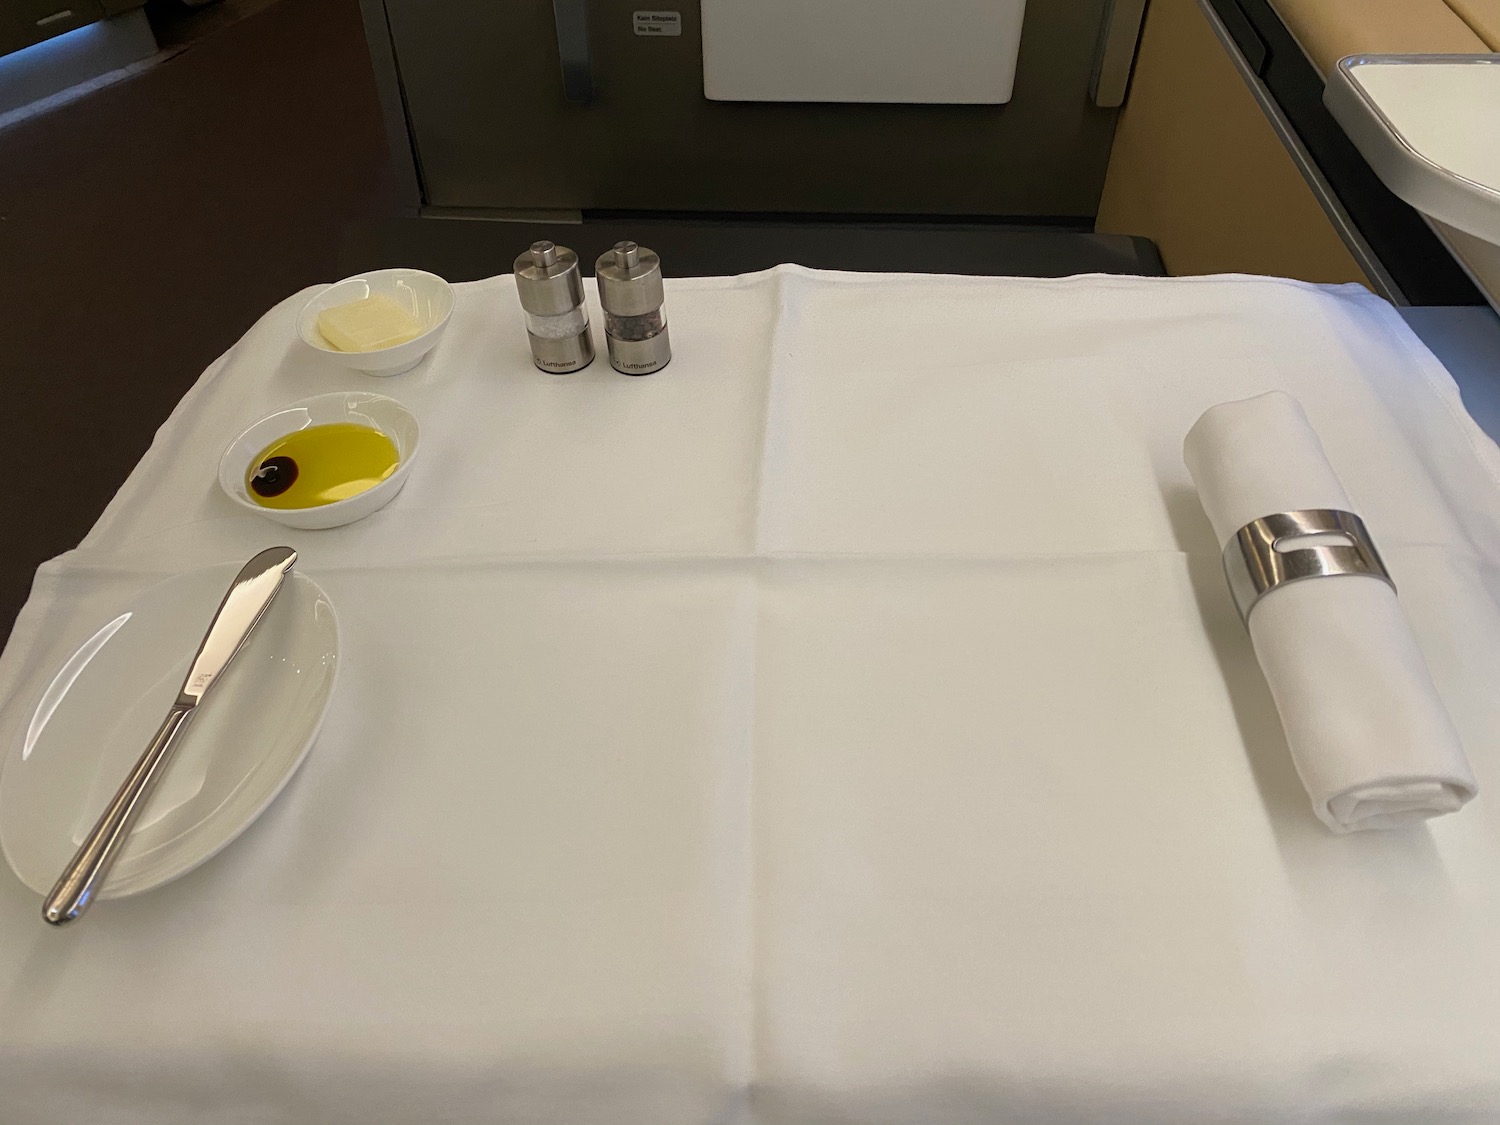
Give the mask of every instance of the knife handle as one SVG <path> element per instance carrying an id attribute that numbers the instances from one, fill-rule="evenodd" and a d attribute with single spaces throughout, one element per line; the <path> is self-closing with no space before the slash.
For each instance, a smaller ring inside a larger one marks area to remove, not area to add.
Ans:
<path id="1" fill-rule="evenodd" d="M 180 701 L 172 707 L 158 731 L 45 900 L 43 914 L 45 922 L 60 926 L 79 917 L 87 909 L 128 840 L 132 827 L 143 810 L 181 731 L 196 708 Z"/>

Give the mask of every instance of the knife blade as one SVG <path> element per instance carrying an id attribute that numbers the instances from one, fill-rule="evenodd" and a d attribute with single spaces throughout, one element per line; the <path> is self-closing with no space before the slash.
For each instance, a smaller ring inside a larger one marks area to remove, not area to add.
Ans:
<path id="1" fill-rule="evenodd" d="M 242 568 L 224 596 L 199 647 L 177 697 L 160 728 L 47 897 L 43 909 L 43 920 L 58 927 L 81 916 L 102 886 L 171 757 L 180 736 L 199 705 L 239 651 L 275 597 L 298 556 L 294 549 L 282 546 L 261 551 Z"/>

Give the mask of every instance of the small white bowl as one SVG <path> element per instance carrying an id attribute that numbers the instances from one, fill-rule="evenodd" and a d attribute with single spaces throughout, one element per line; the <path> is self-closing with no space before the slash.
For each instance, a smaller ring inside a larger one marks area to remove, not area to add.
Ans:
<path id="1" fill-rule="evenodd" d="M 409 409 L 390 397 L 364 392 L 336 392 L 303 400 L 266 416 L 236 437 L 219 460 L 218 479 L 225 494 L 245 508 L 284 525 L 302 529 L 324 529 L 343 525 L 362 519 L 388 504 L 402 490 L 418 452 L 419 426 Z M 353 497 L 314 507 L 291 509 L 266 508 L 250 497 L 245 481 L 254 459 L 276 440 L 309 426 L 350 422 L 378 429 L 395 443 L 400 460 L 390 477 Z"/>
<path id="2" fill-rule="evenodd" d="M 334 359 L 344 366 L 378 376 L 392 376 L 411 370 L 437 344 L 445 329 L 453 308 L 453 290 L 449 283 L 437 275 L 414 269 L 395 268 L 375 271 L 335 283 L 310 300 L 299 315 L 298 333 L 307 346 Z M 365 352 L 346 352 L 332 347 L 317 329 L 317 317 L 325 309 L 375 295 L 386 296 L 415 317 L 424 327 L 422 334 L 409 341 L 389 347 Z"/>

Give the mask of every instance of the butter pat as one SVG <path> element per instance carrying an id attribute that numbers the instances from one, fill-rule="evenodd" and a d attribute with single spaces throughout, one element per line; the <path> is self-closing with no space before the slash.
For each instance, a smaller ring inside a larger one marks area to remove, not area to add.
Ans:
<path id="1" fill-rule="evenodd" d="M 411 314 L 384 295 L 376 295 L 322 310 L 318 315 L 317 326 L 320 333 L 332 347 L 345 352 L 368 352 L 404 343 L 422 334 L 424 328 Z"/>

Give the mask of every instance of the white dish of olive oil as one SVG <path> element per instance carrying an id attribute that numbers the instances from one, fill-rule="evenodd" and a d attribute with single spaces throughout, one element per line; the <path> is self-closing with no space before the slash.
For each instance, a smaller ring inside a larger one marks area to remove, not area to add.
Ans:
<path id="1" fill-rule="evenodd" d="M 221 488 L 236 504 L 295 529 L 320 529 L 344 525 L 366 517 L 389 503 L 403 488 L 419 447 L 419 426 L 408 408 L 386 396 L 360 392 L 337 392 L 303 400 L 270 414 L 245 430 L 229 445 L 220 461 L 218 475 Z"/>

